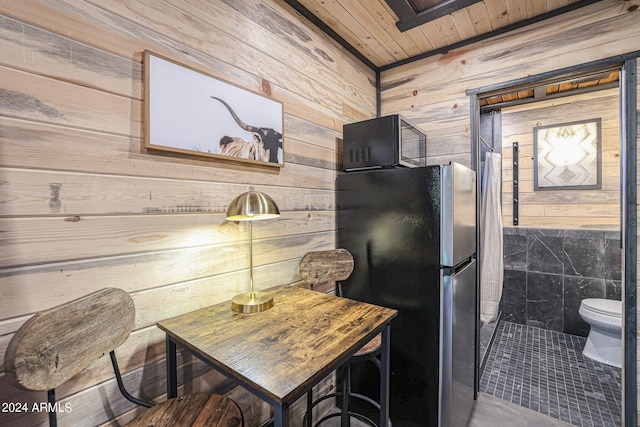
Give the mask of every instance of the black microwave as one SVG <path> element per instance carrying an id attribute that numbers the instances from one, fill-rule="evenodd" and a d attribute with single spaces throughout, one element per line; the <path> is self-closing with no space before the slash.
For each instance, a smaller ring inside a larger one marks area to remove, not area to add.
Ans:
<path id="1" fill-rule="evenodd" d="M 415 125 L 399 114 L 386 116 L 343 125 L 343 167 L 345 171 L 379 168 L 387 168 L 399 166 L 412 167 L 426 166 L 426 147 L 427 135 Z"/>

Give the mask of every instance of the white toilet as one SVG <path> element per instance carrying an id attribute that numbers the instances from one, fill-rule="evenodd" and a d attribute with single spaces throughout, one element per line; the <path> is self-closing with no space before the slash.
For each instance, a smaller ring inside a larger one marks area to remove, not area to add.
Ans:
<path id="1" fill-rule="evenodd" d="M 582 300 L 579 310 L 580 317 L 591 326 L 585 346 L 583 350 L 584 355 L 596 361 L 604 363 L 620 368 L 622 363 L 622 343 L 621 339 L 622 317 L 622 301 L 592 298 Z"/>

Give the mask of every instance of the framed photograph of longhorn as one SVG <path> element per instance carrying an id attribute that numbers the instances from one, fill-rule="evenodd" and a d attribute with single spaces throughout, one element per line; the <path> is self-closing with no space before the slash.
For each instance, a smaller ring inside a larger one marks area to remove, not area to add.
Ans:
<path id="1" fill-rule="evenodd" d="M 283 103 L 234 85 L 146 50 L 144 56 L 145 88 L 145 149 L 156 150 L 215 158 L 238 162 L 245 162 L 276 167 L 284 167 L 283 134 L 284 116 Z"/>

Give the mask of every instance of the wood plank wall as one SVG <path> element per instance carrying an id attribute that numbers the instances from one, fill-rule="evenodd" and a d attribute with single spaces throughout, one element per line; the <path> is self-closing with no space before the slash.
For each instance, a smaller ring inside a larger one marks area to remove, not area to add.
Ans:
<path id="1" fill-rule="evenodd" d="M 469 99 L 465 94 L 465 90 L 479 88 L 546 72 L 639 50 L 640 46 L 640 1 L 636 0 L 626 1 L 605 0 L 549 20 L 449 52 L 383 72 L 381 76 L 383 114 L 400 112 L 419 124 L 429 133 L 428 153 L 430 163 L 441 163 L 454 160 L 470 164 L 470 138 Z"/>
<path id="2" fill-rule="evenodd" d="M 1 0 L 0 5 L 0 227 L 3 236 L 0 257 L 0 358 L 16 329 L 34 313 L 110 285 L 124 289 L 133 295 L 137 309 L 135 330 L 128 341 L 117 350 L 126 383 L 134 394 L 164 398 L 164 335 L 154 326 L 156 321 L 225 300 L 248 287 L 248 227 L 224 221 L 226 204 L 251 185 L 273 197 L 283 214 L 280 219 L 256 223 L 254 247 L 257 288 L 296 281 L 298 260 L 308 251 L 335 248 L 334 187 L 343 123 L 375 116 L 375 74 L 279 0 L 250 1 L 125 0 Z M 203 159 L 149 153 L 143 149 L 143 52 L 146 48 L 232 83 L 284 102 L 285 167 L 278 171 Z M 133 417 L 132 405 L 120 398 L 109 363 L 105 358 L 58 390 L 58 396 L 73 409 L 60 415 L 61 425 L 116 425 Z M 248 427 L 268 419 L 268 408 L 186 356 L 182 368 L 187 390 L 212 389 L 228 393 L 241 404 Z M 45 394 L 19 391 L 3 372 L 0 376 L 0 402 L 46 402 Z M 45 425 L 46 413 L 0 414 L 0 426 Z"/>
<path id="3" fill-rule="evenodd" d="M 519 216 L 518 226 L 530 228 L 620 230 L 620 96 L 618 88 L 539 102 L 517 107 L 502 109 L 502 204 L 503 226 L 508 227 L 513 226 L 513 142 L 518 142 L 519 146 L 518 164 Z M 534 145 L 533 127 L 543 126 L 597 118 L 601 118 L 602 140 L 602 188 L 597 190 L 556 190 L 534 191 Z"/>

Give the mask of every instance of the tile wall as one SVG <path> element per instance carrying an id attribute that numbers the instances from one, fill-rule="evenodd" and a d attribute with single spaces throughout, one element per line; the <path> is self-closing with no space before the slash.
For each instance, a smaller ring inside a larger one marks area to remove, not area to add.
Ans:
<path id="1" fill-rule="evenodd" d="M 537 229 L 532 228 L 504 228 L 504 284 L 500 307 L 503 320 L 575 335 L 587 336 L 589 327 L 579 316 L 578 311 L 582 298 L 596 298 L 621 299 L 621 260 L 620 233 L 615 231 Z"/>

